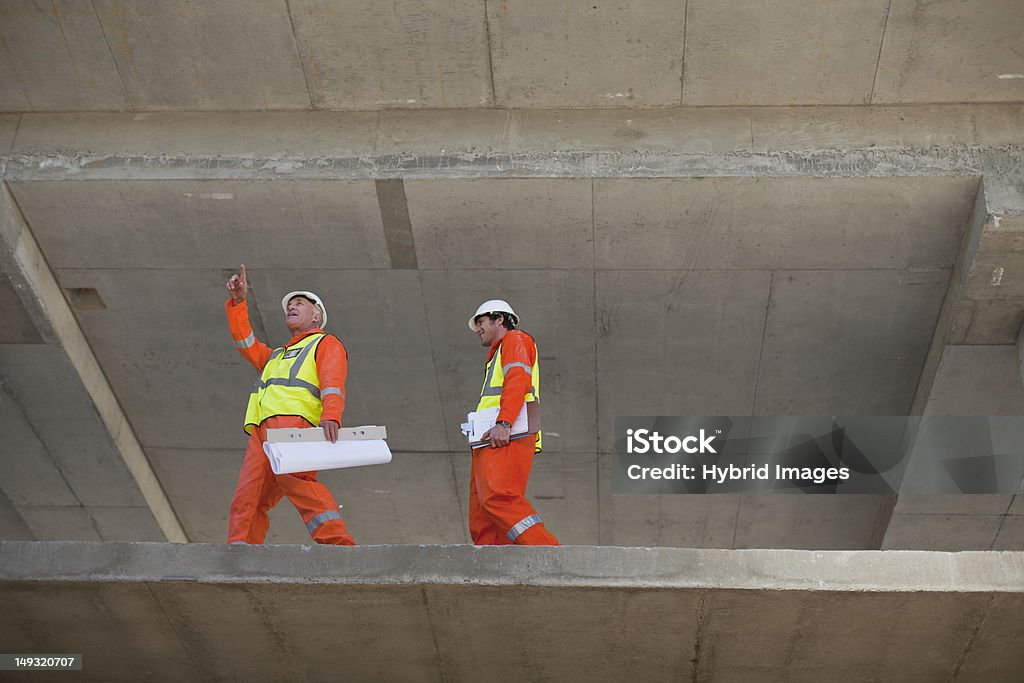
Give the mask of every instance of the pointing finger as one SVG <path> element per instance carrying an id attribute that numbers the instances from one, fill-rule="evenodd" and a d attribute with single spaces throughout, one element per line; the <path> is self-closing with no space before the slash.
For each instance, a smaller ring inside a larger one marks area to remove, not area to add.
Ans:
<path id="1" fill-rule="evenodd" d="M 240 268 L 240 278 L 242 282 L 246 282 L 246 272 L 245 265 L 241 263 Z"/>

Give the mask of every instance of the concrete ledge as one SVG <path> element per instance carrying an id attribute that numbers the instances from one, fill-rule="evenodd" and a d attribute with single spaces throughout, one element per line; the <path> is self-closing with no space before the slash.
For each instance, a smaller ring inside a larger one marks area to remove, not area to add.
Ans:
<path id="1" fill-rule="evenodd" d="M 705 681 L 1022 680 L 1024 663 L 1019 644 L 1024 636 L 1024 553 L 834 552 L 595 547 L 529 548 L 476 548 L 469 546 L 250 546 L 62 542 L 48 543 L 0 542 L 0 599 L 9 617 L 0 621 L 0 640 L 8 652 L 83 654 L 84 667 L 75 680 L 260 680 L 619 681 L 624 679 Z M 59 672 L 38 680 L 64 680 Z"/>
<path id="2" fill-rule="evenodd" d="M 616 587 L 830 591 L 997 592 L 1024 593 L 1024 552 L 985 552 L 742 550 L 568 546 L 559 548 L 477 547 L 466 545 L 387 545 L 346 548 L 315 545 L 239 546 L 201 544 L 55 542 L 0 542 L 0 581 L 57 582 L 77 581 L 106 582 L 194 581 L 204 583 L 527 586 Z"/>

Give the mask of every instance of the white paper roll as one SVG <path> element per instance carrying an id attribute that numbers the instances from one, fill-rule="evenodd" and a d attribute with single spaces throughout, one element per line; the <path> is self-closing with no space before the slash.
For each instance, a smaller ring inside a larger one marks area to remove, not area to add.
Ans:
<path id="1" fill-rule="evenodd" d="M 272 443 L 264 442 L 263 448 L 271 463 L 272 471 L 276 474 L 310 471 L 314 471 L 389 463 L 392 456 L 386 442 L 382 440 L 339 441 L 335 443 L 325 442 L 302 442 L 290 443 L 286 442 Z"/>

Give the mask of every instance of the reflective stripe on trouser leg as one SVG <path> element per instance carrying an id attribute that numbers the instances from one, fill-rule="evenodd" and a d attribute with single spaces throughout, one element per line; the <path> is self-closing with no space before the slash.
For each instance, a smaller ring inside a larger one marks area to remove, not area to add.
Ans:
<path id="1" fill-rule="evenodd" d="M 512 527 L 506 534 L 509 540 L 514 542 L 518 536 L 533 526 L 542 522 L 541 518 L 537 515 L 530 515 L 521 520 Z"/>
<path id="2" fill-rule="evenodd" d="M 326 522 L 337 519 L 341 521 L 342 517 L 337 510 L 328 510 L 317 515 L 311 519 L 306 523 L 306 527 L 309 534 L 312 535 L 317 528 Z"/>

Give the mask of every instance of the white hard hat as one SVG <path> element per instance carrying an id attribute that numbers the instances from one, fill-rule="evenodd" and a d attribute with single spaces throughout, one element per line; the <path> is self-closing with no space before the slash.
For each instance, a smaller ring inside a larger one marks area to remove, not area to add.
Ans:
<path id="1" fill-rule="evenodd" d="M 287 315 L 287 308 L 289 301 L 297 296 L 301 296 L 313 302 L 319 309 L 321 313 L 321 322 L 319 326 L 322 329 L 326 328 L 327 322 L 327 314 L 325 306 L 319 296 L 312 292 L 303 290 L 289 292 L 282 300 L 282 308 Z"/>
<path id="2" fill-rule="evenodd" d="M 476 327 L 475 320 L 480 316 L 485 314 L 500 313 L 505 314 L 509 321 L 516 327 L 519 322 L 519 318 L 508 303 L 503 300 L 488 300 L 479 306 L 475 314 L 469 319 L 468 324 L 471 331 L 475 331 Z"/>

